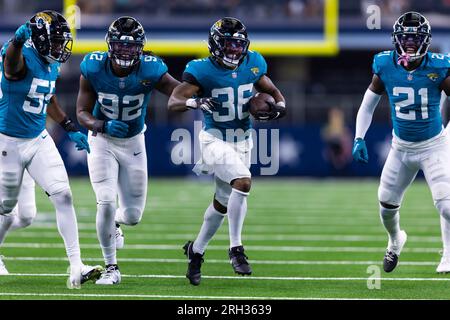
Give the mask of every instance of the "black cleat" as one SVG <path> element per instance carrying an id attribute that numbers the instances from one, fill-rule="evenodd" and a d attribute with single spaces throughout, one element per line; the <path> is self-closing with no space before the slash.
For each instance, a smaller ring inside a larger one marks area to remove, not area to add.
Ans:
<path id="1" fill-rule="evenodd" d="M 203 255 L 198 253 L 194 253 L 193 250 L 193 243 L 192 241 L 188 241 L 183 247 L 184 251 L 184 253 L 187 257 L 189 262 L 187 271 L 186 276 L 189 280 L 192 285 L 197 286 L 200 284 L 201 278 L 201 264 L 204 262 Z"/>
<path id="2" fill-rule="evenodd" d="M 387 250 L 383 261 L 383 267 L 385 272 L 390 272 L 394 270 L 397 265 L 398 261 L 398 255 L 391 251 Z"/>
<path id="3" fill-rule="evenodd" d="M 243 246 L 238 246 L 229 249 L 229 253 L 230 263 L 232 266 L 235 272 L 236 273 L 240 275 L 251 275 L 252 271 L 252 270 L 247 260 L 249 258 L 244 254 L 244 250 Z"/>

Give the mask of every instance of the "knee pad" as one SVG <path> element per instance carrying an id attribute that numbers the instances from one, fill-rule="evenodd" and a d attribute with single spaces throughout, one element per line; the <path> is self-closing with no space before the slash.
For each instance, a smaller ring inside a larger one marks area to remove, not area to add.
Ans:
<path id="1" fill-rule="evenodd" d="M 437 200 L 435 205 L 439 212 L 441 216 L 449 222 L 450 222 L 450 200 L 448 199 L 440 199 L 442 200 Z"/>
<path id="2" fill-rule="evenodd" d="M 97 198 L 97 203 L 100 205 L 104 205 L 114 203 L 115 205 L 116 199 L 116 193 L 113 189 L 109 188 L 100 188 L 97 192 L 96 196 Z"/>
<path id="3" fill-rule="evenodd" d="M 387 205 L 386 208 L 387 209 L 398 207 L 400 206 L 402 199 L 402 195 L 400 195 L 396 192 L 393 190 L 387 188 L 382 185 L 380 185 L 378 189 L 378 199 L 380 203 L 381 206 Z"/>
<path id="4" fill-rule="evenodd" d="M 139 208 L 125 208 L 123 211 L 123 216 L 126 225 L 135 225 L 139 223 L 142 217 L 143 211 L 138 209 Z"/>
<path id="5" fill-rule="evenodd" d="M 56 207 L 57 205 L 72 206 L 73 204 L 72 199 L 72 195 L 70 189 L 66 189 L 54 194 L 50 194 L 50 199 Z"/>
<path id="6" fill-rule="evenodd" d="M 26 227 L 30 225 L 33 221 L 36 215 L 37 211 L 36 207 L 32 205 L 28 206 L 21 206 L 19 210 L 18 211 L 18 218 L 20 219 L 20 223 L 22 227 Z"/>

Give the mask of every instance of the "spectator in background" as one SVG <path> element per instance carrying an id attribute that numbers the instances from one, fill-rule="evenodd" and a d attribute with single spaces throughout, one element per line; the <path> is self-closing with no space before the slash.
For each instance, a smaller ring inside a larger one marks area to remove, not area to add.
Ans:
<path id="1" fill-rule="evenodd" d="M 352 156 L 351 152 L 352 148 L 352 135 L 349 128 L 346 126 L 343 111 L 337 107 L 332 107 L 328 113 L 328 122 L 322 130 L 321 135 L 326 147 L 324 151 L 324 157 L 332 166 L 334 170 L 339 171 L 336 173 L 343 173 L 344 169 L 352 162 Z"/>

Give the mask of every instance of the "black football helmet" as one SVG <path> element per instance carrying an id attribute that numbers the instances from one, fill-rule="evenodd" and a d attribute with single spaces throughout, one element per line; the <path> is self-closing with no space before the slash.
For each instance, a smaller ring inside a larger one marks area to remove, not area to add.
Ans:
<path id="1" fill-rule="evenodd" d="M 41 56 L 49 62 L 58 62 L 63 63 L 67 61 L 71 54 L 73 41 L 69 25 L 64 17 L 56 11 L 46 10 L 36 14 L 30 19 L 31 39 L 33 46 Z"/>
<path id="2" fill-rule="evenodd" d="M 134 18 L 129 16 L 123 16 L 112 22 L 106 35 L 106 41 L 108 45 L 108 56 L 118 65 L 123 68 L 128 68 L 139 62 L 141 57 L 146 40 L 145 32 L 140 22 Z"/>
<path id="3" fill-rule="evenodd" d="M 431 34 L 431 26 L 427 19 L 421 14 L 417 12 L 407 12 L 400 16 L 395 23 L 393 27 L 392 40 L 395 46 L 396 52 L 401 56 L 407 56 L 410 62 L 422 58 L 427 52 L 431 42 L 432 37 Z"/>
<path id="4" fill-rule="evenodd" d="M 233 69 L 237 67 L 243 60 L 247 53 L 250 42 L 247 33 L 246 28 L 240 20 L 230 17 L 225 17 L 214 23 L 210 30 L 208 42 L 208 47 L 210 52 L 213 57 L 226 67 Z"/>

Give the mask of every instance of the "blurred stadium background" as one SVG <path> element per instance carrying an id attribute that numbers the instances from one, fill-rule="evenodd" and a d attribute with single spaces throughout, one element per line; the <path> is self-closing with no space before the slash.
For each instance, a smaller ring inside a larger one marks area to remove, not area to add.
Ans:
<path id="1" fill-rule="evenodd" d="M 450 52 L 449 0 L 370 0 L 349 1 L 327 0 L 244 0 L 155 0 L 151 1 L 137 0 L 50 0 L 44 1 L 0 0 L 0 43 L 7 41 L 21 22 L 26 21 L 38 10 L 51 9 L 66 13 L 77 28 L 73 55 L 63 67 L 57 90 L 58 97 L 70 115 L 75 119 L 75 102 L 78 89 L 79 65 L 86 51 L 105 50 L 104 36 L 110 23 L 120 15 L 134 15 L 144 24 L 148 41 L 147 48 L 164 58 L 172 75 L 179 79 L 188 60 L 208 55 L 206 44 L 209 27 L 221 17 L 230 15 L 240 18 L 247 25 L 252 48 L 263 53 L 268 61 L 268 73 L 286 96 L 289 112 L 286 118 L 266 126 L 280 128 L 280 176 L 379 176 L 388 149 L 390 137 L 390 123 L 387 99 L 383 99 L 374 116 L 374 121 L 367 138 L 372 160 L 367 167 L 351 163 L 351 149 L 354 121 L 363 94 L 370 80 L 373 53 L 392 48 L 390 35 L 394 21 L 403 12 L 410 10 L 420 11 L 431 21 L 433 37 L 432 50 L 438 52 Z M 147 118 L 149 127 L 147 134 L 150 176 L 178 176 L 191 175 L 191 165 L 174 166 L 169 160 L 171 147 L 170 134 L 177 127 L 192 129 L 193 121 L 202 119 L 201 113 L 170 114 L 166 108 L 167 98 L 155 91 L 151 104 L 151 111 Z M 52 136 L 63 145 L 61 149 L 70 175 L 87 175 L 86 163 L 82 156 L 72 152 L 71 146 L 65 146 L 64 134 L 55 126 Z M 381 8 L 381 29 L 369 30 L 366 23 L 370 15 L 366 9 L 373 3 Z"/>

